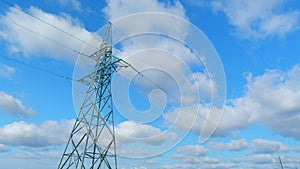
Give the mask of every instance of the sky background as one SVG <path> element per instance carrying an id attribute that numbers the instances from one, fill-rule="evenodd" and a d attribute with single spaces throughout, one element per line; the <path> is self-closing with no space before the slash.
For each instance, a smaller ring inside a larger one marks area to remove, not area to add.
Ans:
<path id="1" fill-rule="evenodd" d="M 300 168 L 300 89 L 300 52 L 299 48 L 300 4 L 297 0 L 240 1 L 236 0 L 200 1 L 189 0 L 173 1 L 143 0 L 138 1 L 109 0 L 105 1 L 79 0 L 10 1 L 8 2 L 0 0 L 0 6 L 0 120 L 0 163 L 2 168 L 25 169 L 56 168 L 76 116 L 72 93 L 72 81 L 57 76 L 57 74 L 72 77 L 77 57 L 85 42 L 97 43 L 89 39 L 102 27 L 106 24 L 106 20 L 114 20 L 123 16 L 139 12 L 159 12 L 168 13 L 186 19 L 200 29 L 215 47 L 223 66 L 226 79 L 226 100 L 223 117 L 214 134 L 204 143 L 199 144 L 199 136 L 207 111 L 206 104 L 213 88 L 202 64 L 194 61 L 194 53 L 168 39 L 156 39 L 162 37 L 134 37 L 130 40 L 122 42 L 114 50 L 117 55 L 125 58 L 137 68 L 144 69 L 149 65 L 162 68 L 172 75 L 172 78 L 160 72 L 144 72 L 167 92 L 166 99 L 171 99 L 165 102 L 159 93 L 153 96 L 160 102 L 153 102 L 154 107 L 160 107 L 162 102 L 167 104 L 159 120 L 149 123 L 139 123 L 130 119 L 126 119 L 116 112 L 116 131 L 132 138 L 148 138 L 147 141 L 129 140 L 118 138 L 118 152 L 124 156 L 142 157 L 151 154 L 153 150 L 164 145 L 172 145 L 170 150 L 152 158 L 132 158 L 118 157 L 120 169 L 138 169 L 213 168 L 217 169 L 236 168 L 271 169 L 280 168 L 278 156 L 282 159 L 285 168 L 290 169 Z M 148 94 L 155 88 L 137 77 L 131 87 L 129 95 L 138 110 L 143 111 L 149 107 Z M 129 32 L 139 26 L 145 26 L 145 30 L 151 29 L 156 20 L 139 19 L 125 25 L 117 26 L 120 31 Z M 134 52 L 149 46 L 157 48 L 167 49 L 180 58 L 176 60 L 167 53 L 161 53 L 155 57 L 141 51 L 136 56 Z M 184 36 L 185 26 L 170 21 L 162 24 L 162 29 Z M 180 88 L 184 93 L 182 97 L 186 104 L 179 107 L 168 93 L 172 93 L 177 96 L 178 89 L 169 82 L 178 79 Z M 194 75 L 194 83 L 183 83 L 190 78 L 180 79 L 186 75 L 182 62 L 187 63 L 188 67 L 194 69 L 187 75 Z M 133 77 L 132 72 L 125 70 L 117 74 L 128 79 Z M 195 118 L 194 105 L 200 106 L 200 116 Z M 164 132 L 171 122 L 177 129 Z M 204 103 L 193 98 L 198 91 Z M 159 139 L 151 138 L 152 135 L 163 134 Z M 194 120 L 195 126 L 185 126 Z M 185 137 L 181 136 L 181 132 L 189 134 Z M 180 107 L 182 115 L 177 115 Z M 180 118 L 174 122 L 174 117 Z M 178 138 L 184 139 L 178 143 Z M 197 70 L 192 67 L 196 64 Z"/>

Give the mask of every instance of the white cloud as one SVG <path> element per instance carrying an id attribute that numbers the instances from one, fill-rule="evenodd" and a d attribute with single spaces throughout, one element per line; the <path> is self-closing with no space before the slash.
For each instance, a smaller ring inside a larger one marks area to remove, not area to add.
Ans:
<path id="1" fill-rule="evenodd" d="M 22 153 L 17 153 L 13 154 L 14 157 L 20 159 L 35 159 L 39 157 L 35 154 L 31 152 L 24 152 Z"/>
<path id="2" fill-rule="evenodd" d="M 203 99 L 204 98 L 210 97 L 212 89 L 214 86 L 206 74 L 201 72 L 191 72 L 191 66 L 202 67 L 200 60 L 190 49 L 180 42 L 165 36 L 180 37 L 181 40 L 185 38 L 190 29 L 187 23 L 170 15 L 169 17 L 148 13 L 148 15 L 132 16 L 130 18 L 117 20 L 112 22 L 114 35 L 116 37 L 121 36 L 125 36 L 127 39 L 121 42 L 121 47 L 116 51 L 116 55 L 124 59 L 137 69 L 141 71 L 143 70 L 152 69 L 148 72 L 147 77 L 152 80 L 165 91 L 168 93 L 175 93 L 176 100 L 180 100 L 180 97 L 182 98 L 184 103 L 188 103 L 198 101 L 199 93 Z M 136 5 L 136 2 L 131 0 L 126 2 L 121 0 L 112 1 L 108 0 L 107 5 L 103 11 L 109 18 L 114 19 L 128 15 L 143 12 L 160 12 L 175 15 L 186 19 L 184 8 L 179 1 L 167 4 L 156 0 L 145 0 L 139 1 L 139 5 Z M 154 85 L 145 80 L 143 82 L 135 80 L 135 83 L 137 83 L 148 91 L 147 89 Z M 136 75 L 136 72 L 129 69 L 122 69 L 125 73 L 121 74 L 131 78 Z M 160 76 L 162 71 L 166 72 L 172 79 Z M 146 34 L 150 32 L 157 32 L 160 35 Z M 140 35 L 131 37 L 137 33 L 144 33 Z M 161 70 L 161 72 L 154 71 L 153 69 Z M 179 90 L 175 87 L 179 85 Z M 175 88 L 176 91 L 171 90 Z M 135 25 L 134 27 L 130 25 Z M 180 96 L 176 95 L 181 94 Z"/>
<path id="3" fill-rule="evenodd" d="M 219 125 L 217 128 L 216 132 L 213 134 L 216 136 L 226 136 L 231 133 L 230 132 L 234 131 L 238 131 L 244 129 L 245 129 L 250 125 L 249 120 L 251 114 L 254 108 L 255 109 L 257 105 L 257 103 L 255 102 L 250 98 L 246 95 L 246 96 L 228 101 L 227 105 L 225 105 L 224 110 L 223 116 Z"/>
<path id="4" fill-rule="evenodd" d="M 151 125 L 143 124 L 132 121 L 126 121 L 119 124 L 115 127 L 116 133 L 116 137 L 118 146 L 124 146 L 124 144 L 129 143 L 136 142 L 140 142 L 154 146 L 157 146 L 163 144 L 166 140 L 172 141 L 176 141 L 178 136 L 174 133 L 166 131 L 166 132 L 162 131 L 162 130 Z"/>
<path id="5" fill-rule="evenodd" d="M 220 132 L 220 125 L 218 121 L 215 120 L 219 118 L 219 112 L 222 112 L 222 110 L 215 108 L 208 104 L 197 104 L 199 105 L 184 106 L 180 108 L 173 109 L 165 114 L 164 117 L 166 124 L 166 125 L 175 124 L 176 127 L 181 130 L 186 130 L 194 132 L 195 134 L 200 136 L 200 141 L 204 138 L 208 138 L 211 136 L 226 136 L 230 130 L 231 131 L 235 126 L 234 125 L 235 123 L 240 124 L 239 122 L 231 122 L 227 123 L 229 125 L 224 127 L 229 130 L 227 131 L 224 130 L 225 128 L 222 128 L 222 132 Z M 214 130 L 217 129 L 216 131 Z"/>
<path id="6" fill-rule="evenodd" d="M 47 147 L 57 145 L 65 144 L 69 135 L 74 122 L 73 120 L 66 120 L 59 122 L 49 120 L 43 123 L 38 125 L 31 123 L 23 122 L 25 121 L 14 122 L 5 126 L 0 129 L 0 143 L 6 145 L 21 147 L 35 147 L 33 148 L 42 147 Z"/>
<path id="7" fill-rule="evenodd" d="M 241 97 L 229 100 L 225 106 L 223 116 L 213 136 L 219 136 L 223 137 L 227 136 L 232 132 L 246 129 L 253 124 L 257 124 L 258 123 L 286 137 L 291 137 L 298 140 L 300 139 L 300 129 L 296 127 L 300 119 L 300 99 L 300 80 L 298 74 L 300 74 L 300 65 L 295 65 L 292 69 L 286 72 L 282 72 L 277 70 L 266 70 L 264 74 L 254 77 L 250 73 L 247 77 L 246 93 Z M 205 132 L 202 128 L 206 120 L 207 113 L 211 113 L 209 106 L 201 105 L 195 105 L 197 106 L 184 107 L 178 110 L 176 109 L 172 110 L 165 115 L 164 116 L 167 124 L 171 123 L 172 125 L 174 122 L 179 129 L 190 130 L 199 135 Z M 191 128 L 193 120 L 195 125 Z M 199 114 L 194 113 L 199 109 Z M 177 117 L 179 117 L 177 121 L 175 121 Z"/>
<path id="8" fill-rule="evenodd" d="M 284 37 L 288 33 L 298 29 L 299 25 L 299 10 L 286 10 L 281 6 L 285 5 L 286 1 L 280 0 L 261 1 L 259 0 L 246 1 L 232 0 L 224 1 L 213 1 L 212 6 L 214 11 L 221 11 L 225 13 L 228 18 L 230 23 L 235 29 L 234 33 L 235 33 L 244 38 L 255 39 L 263 39 L 269 36 L 273 36 Z"/>
<path id="9" fill-rule="evenodd" d="M 115 136 L 118 155 L 120 156 L 136 158 L 147 157 L 152 157 L 160 154 L 166 151 L 174 146 L 178 141 L 178 135 L 171 131 L 166 130 L 162 130 L 150 124 L 145 124 L 136 122 L 131 120 L 129 121 L 125 121 L 115 125 Z M 101 139 L 98 140 L 101 145 L 106 145 L 110 140 L 111 135 L 107 129 L 103 129 Z"/>
<path id="10" fill-rule="evenodd" d="M 219 163 L 220 160 L 216 158 L 213 158 L 205 156 L 206 157 L 201 158 L 201 160 L 205 163 Z"/>
<path id="11" fill-rule="evenodd" d="M 24 116 L 36 114 L 36 112 L 30 107 L 26 107 L 19 99 L 15 98 L 12 96 L 2 91 L 0 91 L 0 112 L 13 115 L 20 116 Z"/>
<path id="12" fill-rule="evenodd" d="M 233 158 L 232 161 L 235 162 L 244 162 L 258 164 L 268 164 L 276 162 L 276 160 L 277 156 L 273 156 L 268 154 L 259 154 L 261 155 L 257 155 L 249 157 L 245 157 Z"/>
<path id="13" fill-rule="evenodd" d="M 216 132 L 215 130 L 218 126 L 218 121 L 214 121 L 219 118 L 219 112 L 223 112 L 219 109 L 217 109 L 208 104 L 196 104 L 188 106 L 183 106 L 179 108 L 172 109 L 166 113 L 163 117 L 164 117 L 165 123 L 168 126 L 173 125 L 180 130 L 189 131 L 191 131 L 200 136 L 200 140 L 201 142 L 203 138 L 208 138 L 212 135 L 217 136 L 226 136 L 226 134 L 228 134 L 223 132 L 219 134 L 218 129 Z"/>
<path id="14" fill-rule="evenodd" d="M 257 106 L 255 109 L 252 109 L 252 113 L 249 119 L 250 124 L 256 122 L 261 123 L 284 136 L 288 137 L 292 137 L 299 140 L 300 138 L 299 136 L 300 130 L 296 127 L 300 119 L 300 103 L 296 100 L 300 100 L 300 81 L 299 76 L 300 70 L 300 66 L 297 65 L 287 72 L 282 72 L 274 70 L 267 71 L 262 75 L 254 78 L 250 76 L 248 78 L 248 95 L 256 102 Z"/>
<path id="15" fill-rule="evenodd" d="M 110 20 L 112 19 L 116 19 L 121 17 L 135 13 L 146 12 L 161 12 L 170 13 L 179 16 L 183 17 L 185 16 L 184 12 L 185 12 L 183 7 L 181 3 L 179 1 L 175 1 L 174 4 L 168 4 L 154 0 L 141 0 L 139 1 L 139 5 L 136 4 L 137 2 L 133 0 L 129 0 L 125 1 L 121 0 L 106 0 L 107 4 L 107 6 L 103 9 L 104 13 L 108 16 Z M 139 23 L 138 20 L 137 23 Z"/>
<path id="16" fill-rule="evenodd" d="M 163 169 L 176 169 L 180 168 L 185 169 L 193 169 L 197 167 L 193 164 L 185 163 L 176 163 L 178 164 L 169 165 L 165 165 L 160 168 Z"/>
<path id="17" fill-rule="evenodd" d="M 15 76 L 16 71 L 14 67 L 8 66 L 9 65 L 0 64 L 0 77 L 2 77 L 6 79 L 11 79 L 14 74 Z"/>
<path id="18" fill-rule="evenodd" d="M 12 150 L 7 146 L 2 144 L 1 144 L 0 145 L 0 153 L 8 152 Z"/>
<path id="19" fill-rule="evenodd" d="M 178 153 L 174 154 L 173 153 L 172 158 L 177 159 L 182 159 L 186 156 L 182 154 L 176 154 Z"/>
<path id="20" fill-rule="evenodd" d="M 41 154 L 35 152 L 36 149 L 46 148 L 41 152 L 48 151 L 47 148 L 52 149 L 58 146 L 65 145 L 69 137 L 72 128 L 74 124 L 74 120 L 69 120 L 55 121 L 49 120 L 40 124 L 28 123 L 24 121 L 15 122 L 6 125 L 0 129 L 0 145 L 17 147 L 23 150 L 18 156 L 18 158 L 35 158 L 42 155 L 56 158 L 59 156 L 54 152 L 52 152 Z M 118 154 L 124 156 L 143 156 L 154 155 L 146 148 L 141 148 L 144 147 L 156 147 L 168 142 L 173 142 L 177 141 L 177 134 L 167 131 L 163 131 L 150 125 L 142 124 L 130 121 L 126 121 L 115 126 Z M 102 138 L 98 140 L 100 144 L 105 144 L 106 139 L 111 139 L 105 137 L 108 131 L 103 129 Z M 131 145 L 140 145 L 141 147 L 132 148 Z M 0 147 L 4 152 L 4 147 Z M 79 137 L 75 137 L 75 139 L 79 139 Z"/>
<path id="21" fill-rule="evenodd" d="M 129 68 L 125 69 L 121 69 L 118 73 L 130 78 L 135 78 L 134 83 L 143 86 L 141 90 L 149 93 L 155 89 L 163 90 L 168 98 L 169 103 L 178 103 L 181 98 L 184 104 L 198 103 L 200 99 L 205 99 L 210 98 L 212 89 L 215 89 L 215 84 L 209 79 L 209 75 L 202 72 L 191 72 L 190 66 L 201 67 L 200 61 L 192 51 L 181 43 L 173 39 L 168 39 L 163 36 L 148 35 L 130 37 L 131 41 L 127 39 L 120 44 L 116 50 L 115 55 L 124 59 L 137 69 L 141 71 L 149 71 L 143 74 L 146 78 L 142 78 L 138 77 L 137 73 Z M 162 30 L 171 34 L 185 37 L 188 27 L 185 22 L 178 22 L 173 18 L 166 19 L 163 17 L 153 17 L 137 17 L 133 19 L 129 19 L 124 22 L 118 20 L 113 22 L 113 28 L 114 38 L 120 34 L 130 35 L 137 32 L 149 32 L 154 31 L 159 32 Z M 166 5 L 158 1 L 152 0 L 144 1 L 140 1 L 138 7 L 135 1 L 116 1 L 107 1 L 108 5 L 103 11 L 108 17 L 113 19 L 137 12 L 163 12 L 173 14 L 185 18 L 185 13 L 183 8 L 178 0 L 173 4 Z M 130 104 L 126 104 L 129 97 L 123 92 L 128 90 L 127 86 L 117 80 L 115 84 L 113 79 L 112 86 L 114 97 L 119 101 L 115 101 L 116 107 L 121 114 L 124 112 L 135 112 Z M 144 50 L 149 48 L 153 50 L 147 51 Z M 161 98 L 156 100 L 162 101 Z M 151 79 L 150 83 L 147 79 Z"/>
<path id="22" fill-rule="evenodd" d="M 238 139 L 240 140 L 231 140 L 231 141 L 227 143 L 219 142 L 213 142 L 209 143 L 209 146 L 213 148 L 218 151 L 220 151 L 226 149 L 227 149 L 231 151 L 241 151 L 245 150 L 249 148 L 249 142 L 248 144 L 247 140 L 243 139 Z"/>
<path id="23" fill-rule="evenodd" d="M 216 135 L 225 136 L 231 132 L 231 131 L 244 129 L 255 123 L 259 123 L 286 137 L 292 137 L 298 140 L 300 139 L 299 135 L 300 131 L 296 126 L 300 119 L 300 103 L 296 100 L 300 100 L 300 82 L 298 74 L 300 73 L 300 66 L 296 65 L 290 70 L 286 72 L 281 72 L 277 70 L 268 70 L 262 75 L 254 77 L 250 74 L 247 78 L 247 91 L 244 96 L 232 100 L 226 105 L 222 120 L 217 130 Z"/>
<path id="24" fill-rule="evenodd" d="M 49 120 L 40 124 L 28 123 L 24 121 L 14 122 L 5 126 L 0 129 L 0 152 L 8 151 L 5 147 L 10 146 L 16 147 L 20 149 L 20 153 L 13 152 L 17 158 L 38 158 L 42 157 L 57 158 L 61 155 L 54 151 L 58 147 L 66 144 L 72 128 L 74 124 L 74 120 L 53 121 Z M 161 131 L 161 130 L 150 125 L 136 123 L 131 121 L 125 121 L 116 126 L 115 126 L 118 155 L 125 156 L 144 156 L 153 155 L 152 152 L 144 147 L 156 147 L 168 142 L 178 141 L 175 133 Z M 99 143 L 104 145 L 106 140 L 105 135 L 107 131 L 103 131 Z M 133 149 L 132 145 L 136 146 Z M 137 148 L 136 145 L 140 145 Z"/>
<path id="25" fill-rule="evenodd" d="M 28 15 L 16 8 L 12 7 L 7 13 L 1 16 L 7 21 L 1 23 L 0 37 L 7 41 L 7 43 L 11 52 L 20 52 L 27 56 L 33 55 L 37 57 L 43 56 L 50 57 L 60 60 L 70 62 L 74 62 L 78 54 L 72 50 L 80 51 L 85 44 L 75 38 L 71 37 L 65 33 L 54 28 L 44 23 L 33 17 Z M 86 30 L 77 19 L 75 19 L 68 15 L 67 14 L 55 15 L 45 12 L 40 9 L 34 7 L 30 7 L 27 12 L 39 18 L 80 39 L 83 41 L 86 41 L 92 37 L 92 33 Z M 93 47 L 88 48 L 87 46 L 85 53 L 89 54 L 96 49 L 92 48 Z M 68 48 L 62 46 L 61 44 L 67 46 Z M 98 45 L 97 43 L 92 45 Z M 36 35 L 38 34 L 42 36 Z"/>
<path id="26" fill-rule="evenodd" d="M 227 144 L 229 150 L 234 151 L 240 151 L 244 150 L 248 148 L 248 144 L 246 140 L 245 139 L 242 139 L 238 140 L 232 140 L 228 143 Z"/>
<path id="27" fill-rule="evenodd" d="M 82 6 L 80 1 L 78 0 L 58 0 L 57 3 L 58 3 L 62 6 L 64 7 L 68 7 L 73 9 L 77 11 L 82 11 Z"/>
<path id="28" fill-rule="evenodd" d="M 193 53 L 191 49 L 184 45 L 184 40 L 191 29 L 188 23 L 170 15 L 167 17 L 153 13 L 147 13 L 143 15 L 132 15 L 128 18 L 123 16 L 140 12 L 159 12 L 166 13 L 186 18 L 184 9 L 179 1 L 165 5 L 164 3 L 154 0 L 147 0 L 139 1 L 138 7 L 135 1 L 124 1 L 118 0 L 116 1 L 107 1 L 108 5 L 103 11 L 110 19 L 116 19 L 112 21 L 114 38 L 121 36 L 125 38 L 115 49 L 115 54 L 128 62 L 138 70 L 143 71 L 144 79 L 134 71 L 130 69 L 120 69 L 119 74 L 129 79 L 129 83 L 133 83 L 143 90 L 147 94 L 157 89 L 164 93 L 168 102 L 172 106 L 181 103 L 186 106 L 182 108 L 190 111 L 194 111 L 192 117 L 197 113 L 197 103 L 201 101 L 210 99 L 212 95 L 217 95 L 211 91 L 217 91 L 214 82 L 210 79 L 209 75 L 205 73 L 203 64 L 197 56 Z M 130 97 L 124 92 L 119 91 L 129 91 L 129 85 L 125 85 L 118 80 L 113 80 L 113 84 L 114 98 L 119 99 L 114 103 L 122 105 L 116 105 L 119 112 L 136 112 L 131 104 L 127 101 Z M 186 124 L 186 121 L 182 121 L 178 114 L 180 107 L 175 108 L 171 110 L 166 106 L 170 113 L 175 112 L 173 115 L 165 115 L 170 119 L 165 123 L 173 124 L 174 120 L 178 119 L 182 127 L 191 128 L 191 123 Z M 169 37 L 174 37 L 183 41 L 183 43 L 171 38 Z M 165 97 L 157 99 L 161 103 L 164 101 Z M 196 105 L 196 112 L 193 108 L 193 105 Z M 117 19 L 119 17 L 125 17 L 121 19 Z M 195 118 L 191 118 L 192 123 Z M 201 130 L 196 131 L 201 133 Z M 129 104 L 123 104 L 124 102 Z"/>
<path id="29" fill-rule="evenodd" d="M 187 24 L 183 22 L 178 22 L 175 18 L 169 17 L 163 17 L 153 14 L 154 15 L 136 16 L 129 19 L 125 19 L 126 21 L 118 20 L 113 23 L 113 29 L 115 29 L 115 35 L 120 35 L 130 39 L 121 42 L 121 46 L 116 53 L 117 56 L 122 58 L 131 64 L 135 68 L 140 71 L 144 70 L 143 75 L 148 78 L 144 78 L 138 77 L 137 72 L 127 68 L 122 69 L 118 72 L 129 79 L 133 79 L 135 77 L 134 83 L 147 92 L 153 90 L 153 88 L 162 89 L 171 101 L 179 103 L 182 98 L 183 103 L 186 104 L 192 103 L 200 100 L 199 95 L 202 99 L 206 99 L 211 96 L 211 92 L 214 87 L 213 82 L 209 79 L 208 75 L 198 70 L 199 72 L 191 71 L 191 66 L 197 66 L 201 68 L 202 65 L 199 58 L 188 48 L 174 39 L 160 35 L 172 35 L 175 37 L 179 36 L 184 39 L 189 28 Z M 161 33 L 158 35 L 146 34 L 150 32 L 156 32 Z M 138 36 L 129 37 L 137 33 L 145 33 Z M 134 27 L 129 25 L 135 25 L 135 23 L 140 23 Z M 167 13 L 169 11 L 165 9 Z"/>
<path id="30" fill-rule="evenodd" d="M 112 22 L 115 37 L 121 34 L 124 35 L 132 35 L 138 32 L 152 32 L 154 31 L 160 33 L 166 32 L 166 35 L 172 35 L 183 37 L 187 34 L 188 30 L 187 23 L 185 23 L 180 20 L 175 19 L 172 15 L 177 16 L 182 18 L 186 18 L 184 9 L 181 3 L 177 1 L 172 4 L 171 3 L 167 4 L 156 0 L 143 0 L 139 1 L 139 5 L 136 5 L 136 1 L 132 0 L 125 1 L 121 0 L 107 0 L 107 6 L 102 10 Z M 156 36 L 155 38 L 143 37 L 138 39 L 130 40 L 135 42 L 136 49 L 144 44 L 156 44 L 162 38 Z M 162 17 L 159 13 L 170 14 L 169 17 Z M 164 48 L 168 47 L 169 48 L 173 46 L 163 44 L 162 47 Z M 138 13 L 144 13 L 144 15 L 133 15 Z M 123 17 L 128 15 L 132 15 L 129 18 Z M 131 45 L 132 44 L 127 44 L 126 47 L 127 48 Z M 156 11 L 156 14 L 152 13 Z M 151 14 L 148 12 L 152 12 Z"/>
<path id="31" fill-rule="evenodd" d="M 198 72 L 192 72 L 190 65 L 199 63 L 199 59 L 197 62 L 196 56 L 189 50 L 181 45 L 173 43 L 168 40 L 160 40 L 157 42 L 153 42 L 153 44 L 158 45 L 154 48 L 150 47 L 151 49 L 141 50 L 133 54 L 130 53 L 131 49 L 127 48 L 122 52 L 117 55 L 122 56 L 126 56 L 125 60 L 138 70 L 142 72 L 144 76 L 137 75 L 137 72 L 127 68 L 123 68 L 119 73 L 129 79 L 133 79 L 132 82 L 136 84 L 147 93 L 154 89 L 162 90 L 168 98 L 168 101 L 178 103 L 182 102 L 187 105 L 198 102 L 202 99 L 203 100 L 211 97 L 211 91 L 216 91 L 214 83 L 211 80 L 208 75 L 198 70 Z M 164 49 L 163 44 L 172 48 L 183 49 L 179 51 L 175 51 Z M 148 39 L 146 43 L 150 43 Z M 119 86 L 115 88 L 119 89 Z"/>
<path id="32" fill-rule="evenodd" d="M 193 165 L 196 169 L 198 166 L 202 166 L 215 164 L 220 163 L 220 161 L 219 159 L 210 157 L 206 155 L 208 153 L 208 149 L 205 149 L 204 147 L 197 145 L 195 146 L 191 145 L 187 145 L 189 146 L 181 147 L 178 149 L 177 150 L 178 153 L 174 154 L 173 153 L 172 158 L 176 159 L 176 161 L 181 160 L 186 164 L 188 164 Z M 183 153 L 181 154 L 177 154 L 179 153 Z M 174 167 L 173 165 L 172 167 Z"/>
<path id="33" fill-rule="evenodd" d="M 198 163 L 206 164 L 210 164 L 219 163 L 219 159 L 215 158 L 213 158 L 206 156 L 202 157 L 188 156 L 184 156 L 183 160 L 182 158 L 183 162 L 193 164 L 200 164 Z"/>
<path id="34" fill-rule="evenodd" d="M 16 159 L 39 159 L 37 160 L 46 159 L 53 159 L 56 161 L 57 161 L 61 158 L 62 154 L 62 150 L 60 149 L 55 149 L 58 147 L 51 146 L 49 147 L 16 147 L 20 149 L 14 149 L 13 148 L 12 153 L 8 154 L 9 157 Z"/>
<path id="35" fill-rule="evenodd" d="M 216 164 L 207 164 L 203 166 L 203 169 L 230 169 L 234 167 L 237 167 L 238 165 L 234 163 L 218 163 Z"/>
<path id="36" fill-rule="evenodd" d="M 36 151 L 27 151 L 15 152 L 12 154 L 11 154 L 13 158 L 22 159 L 39 159 L 37 160 L 46 159 L 53 159 L 57 161 L 61 158 L 61 152 L 48 151 L 42 150 L 37 149 Z"/>
<path id="37" fill-rule="evenodd" d="M 208 145 L 211 149 L 212 148 L 217 151 L 221 151 L 225 149 L 226 147 L 225 143 L 221 142 L 209 142 Z"/>
<path id="38" fill-rule="evenodd" d="M 296 146 L 286 145 L 282 143 L 277 141 L 264 139 L 260 138 L 259 138 L 249 141 L 242 139 L 236 140 L 232 140 L 227 143 L 221 142 L 211 142 L 207 145 L 211 148 L 212 148 L 220 153 L 226 152 L 226 150 L 235 151 L 241 151 L 246 150 L 245 154 L 244 152 L 245 157 L 239 158 L 233 158 L 232 161 L 237 162 L 246 162 L 255 164 L 258 163 L 268 163 L 272 161 L 278 154 L 282 153 L 287 154 L 292 153 L 296 153 L 299 151 L 299 147 Z M 247 156 L 251 154 L 253 154 L 253 156 L 249 157 Z"/>
<path id="39" fill-rule="evenodd" d="M 201 131 L 202 126 L 204 121 L 206 118 L 206 113 L 207 111 L 201 107 L 200 107 L 197 105 L 193 105 L 191 106 L 185 106 L 177 108 L 172 109 L 164 115 L 165 122 L 167 126 L 169 126 L 175 124 L 177 128 L 184 130 L 191 130 L 196 133 L 199 134 Z"/>
<path id="40" fill-rule="evenodd" d="M 283 152 L 285 151 L 292 150 L 292 149 L 280 142 L 268 140 L 262 139 L 256 139 L 254 140 L 253 140 L 251 145 L 252 147 L 252 152 L 256 154 L 259 153 L 267 154 Z"/>
<path id="41" fill-rule="evenodd" d="M 141 166 L 139 167 L 132 167 L 127 169 L 147 169 L 147 167 Z M 125 169 L 127 168 L 123 168 L 121 169 Z"/>
<path id="42" fill-rule="evenodd" d="M 212 158 L 207 155 L 203 156 L 191 156 L 187 154 L 175 154 L 173 157 L 176 161 L 181 160 L 185 166 L 190 166 L 186 168 L 197 168 L 210 169 L 212 168 L 217 169 L 221 169 L 240 168 L 246 166 L 249 168 L 273 168 L 278 167 L 279 163 L 278 158 L 278 154 L 253 154 L 249 156 L 251 154 L 245 153 L 240 157 L 241 154 L 236 154 L 239 156 L 235 157 L 230 156 L 226 157 L 229 153 L 226 151 L 217 153 L 220 158 Z M 299 161 L 298 156 L 294 156 L 288 153 L 283 153 L 285 154 L 280 155 L 284 163 L 285 167 L 295 167 L 295 164 Z M 181 168 L 176 164 L 169 164 L 171 165 L 166 165 L 161 168 Z M 230 143 L 229 141 L 225 147 L 229 149 Z M 237 141 L 243 142 L 242 139 Z M 271 143 L 273 142 L 269 141 Z M 267 141 L 269 140 L 264 140 Z"/>
<path id="43" fill-rule="evenodd" d="M 177 149 L 178 154 L 179 153 L 183 153 L 190 156 L 201 156 L 206 154 L 206 152 L 207 154 L 209 150 L 200 145 L 186 145 L 188 146 L 181 147 Z"/>

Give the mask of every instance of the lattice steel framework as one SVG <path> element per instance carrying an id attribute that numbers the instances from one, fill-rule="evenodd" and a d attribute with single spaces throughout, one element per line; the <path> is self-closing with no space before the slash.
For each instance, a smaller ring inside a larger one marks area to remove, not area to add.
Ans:
<path id="1" fill-rule="evenodd" d="M 116 70 L 118 66 L 120 66 L 118 62 L 123 61 L 120 59 L 115 59 L 112 53 L 111 23 L 108 23 L 106 35 L 102 42 L 99 50 L 89 57 L 95 61 L 94 72 L 83 77 L 80 81 L 88 86 L 86 94 L 77 117 L 58 167 L 60 169 L 89 169 L 100 168 L 117 169 L 116 145 L 114 123 L 113 108 L 111 86 L 111 76 Z"/>

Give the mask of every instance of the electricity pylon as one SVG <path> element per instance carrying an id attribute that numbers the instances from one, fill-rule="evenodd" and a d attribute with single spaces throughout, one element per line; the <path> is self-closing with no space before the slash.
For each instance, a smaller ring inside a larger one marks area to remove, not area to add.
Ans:
<path id="1" fill-rule="evenodd" d="M 87 89 L 86 94 L 77 117 L 58 167 L 60 169 L 89 169 L 100 168 L 117 169 L 117 162 L 116 145 L 114 123 L 113 108 L 111 86 L 111 76 L 117 69 L 117 67 L 124 66 L 128 66 L 126 62 L 113 56 L 112 53 L 112 36 L 111 23 L 109 22 L 107 26 L 107 31 L 105 36 L 98 51 L 88 57 L 95 61 L 94 71 L 80 79 L 79 81 L 87 85 Z"/>

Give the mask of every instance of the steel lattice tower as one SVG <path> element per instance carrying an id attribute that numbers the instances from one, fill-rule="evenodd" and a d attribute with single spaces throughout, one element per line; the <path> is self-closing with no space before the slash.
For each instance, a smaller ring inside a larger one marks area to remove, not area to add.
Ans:
<path id="1" fill-rule="evenodd" d="M 86 94 L 77 117 L 58 167 L 60 169 L 89 169 L 100 168 L 117 169 L 116 145 L 115 136 L 114 123 L 113 108 L 111 86 L 111 77 L 118 67 L 118 63 L 122 59 L 115 59 L 112 54 L 112 37 L 111 23 L 109 22 L 107 26 L 107 31 L 105 37 L 102 42 L 99 50 L 89 57 L 95 61 L 94 71 L 80 79 L 79 81 L 87 85 L 87 89 Z"/>

